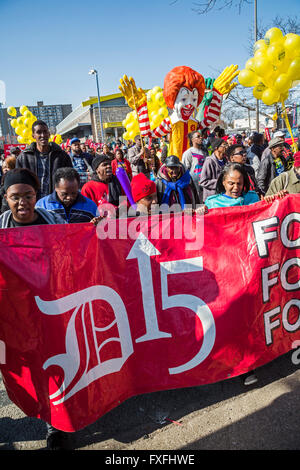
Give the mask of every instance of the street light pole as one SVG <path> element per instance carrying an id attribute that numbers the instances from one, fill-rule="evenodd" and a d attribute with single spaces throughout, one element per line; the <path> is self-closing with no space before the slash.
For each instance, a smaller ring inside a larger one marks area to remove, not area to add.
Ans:
<path id="1" fill-rule="evenodd" d="M 257 20 L 257 0 L 254 0 L 254 29 L 255 43 L 258 39 Z M 259 131 L 259 100 L 256 100 L 256 129 L 258 133 Z"/>
<path id="2" fill-rule="evenodd" d="M 100 96 L 99 85 L 98 78 L 98 74 L 97 70 L 93 69 L 92 68 L 89 72 L 89 74 L 94 75 L 96 75 L 97 94 L 98 101 L 99 117 L 101 133 L 101 138 L 103 144 L 104 142 L 104 133 L 103 128 L 101 111 Z"/>

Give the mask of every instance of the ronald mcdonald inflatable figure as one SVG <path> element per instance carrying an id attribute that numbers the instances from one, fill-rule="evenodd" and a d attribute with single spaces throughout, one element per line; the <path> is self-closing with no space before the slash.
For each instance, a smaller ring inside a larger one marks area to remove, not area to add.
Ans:
<path id="1" fill-rule="evenodd" d="M 189 147 L 188 134 L 194 130 L 202 129 L 210 126 L 219 118 L 223 95 L 228 93 L 238 84 L 230 82 L 238 75 L 237 66 L 232 65 L 225 68 L 219 77 L 214 81 L 213 94 L 212 99 L 208 108 L 204 119 L 200 122 L 195 119 L 192 115 L 202 101 L 205 91 L 205 82 L 202 75 L 189 67 L 185 66 L 179 66 L 172 69 L 165 77 L 163 93 L 166 105 L 172 110 L 171 114 L 166 118 L 162 120 L 161 124 L 156 128 L 151 131 L 147 106 L 147 98 L 145 93 L 141 88 L 137 88 L 134 80 L 125 76 L 120 80 L 121 86 L 119 87 L 129 106 L 137 111 L 140 131 L 142 137 L 151 137 L 158 138 L 168 135 L 170 144 L 169 151 L 169 155 L 175 155 L 181 159 L 183 152 Z"/>

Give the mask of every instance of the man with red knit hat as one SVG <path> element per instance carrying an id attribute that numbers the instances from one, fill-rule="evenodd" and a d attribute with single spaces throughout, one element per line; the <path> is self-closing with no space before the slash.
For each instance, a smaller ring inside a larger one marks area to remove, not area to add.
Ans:
<path id="1" fill-rule="evenodd" d="M 146 177 L 144 173 L 140 173 L 133 177 L 131 183 L 131 187 L 132 195 L 133 199 L 136 204 L 136 209 L 134 215 L 130 209 L 129 212 L 129 216 L 147 215 L 151 215 L 151 211 L 153 210 L 153 206 L 157 204 L 157 199 L 156 186 L 155 182 Z"/>
<path id="2" fill-rule="evenodd" d="M 276 194 L 281 191 L 285 191 L 285 193 L 294 194 L 300 194 L 300 150 L 294 154 L 294 163 L 293 167 L 289 170 L 282 173 L 271 181 L 268 191 L 266 192 L 266 196 L 272 195 Z"/>

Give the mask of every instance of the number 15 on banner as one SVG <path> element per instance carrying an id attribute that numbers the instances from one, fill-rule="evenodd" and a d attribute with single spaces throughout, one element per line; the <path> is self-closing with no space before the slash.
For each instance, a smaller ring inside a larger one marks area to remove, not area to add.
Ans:
<path id="1" fill-rule="evenodd" d="M 198 272 L 203 270 L 203 257 L 199 257 L 190 259 L 162 262 L 160 264 L 162 301 L 163 310 L 182 307 L 191 310 L 201 322 L 203 330 L 203 339 L 202 344 L 197 354 L 185 364 L 169 369 L 169 374 L 176 374 L 184 372 L 193 368 L 200 364 L 210 353 L 214 345 L 216 333 L 214 317 L 209 307 L 200 297 L 192 295 L 180 294 L 170 296 L 168 292 L 168 275 L 175 274 Z M 150 256 L 160 255 L 160 253 L 142 232 L 140 234 L 129 253 L 126 260 L 137 259 L 141 285 L 143 305 L 145 318 L 146 332 L 144 335 L 136 339 L 136 342 L 141 342 L 170 337 L 173 336 L 167 332 L 160 331 L 158 323 L 155 301 Z"/>

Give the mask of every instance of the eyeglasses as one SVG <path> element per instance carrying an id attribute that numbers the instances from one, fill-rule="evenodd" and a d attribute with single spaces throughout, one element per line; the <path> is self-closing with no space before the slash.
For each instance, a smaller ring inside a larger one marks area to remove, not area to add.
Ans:
<path id="1" fill-rule="evenodd" d="M 36 194 L 28 194 L 30 195 L 20 196 L 15 195 L 9 196 L 6 197 L 14 202 L 26 201 L 31 201 L 36 198 Z"/>
<path id="2" fill-rule="evenodd" d="M 245 155 L 248 153 L 245 151 L 240 151 L 240 152 L 232 154 L 233 156 L 238 155 Z"/>

